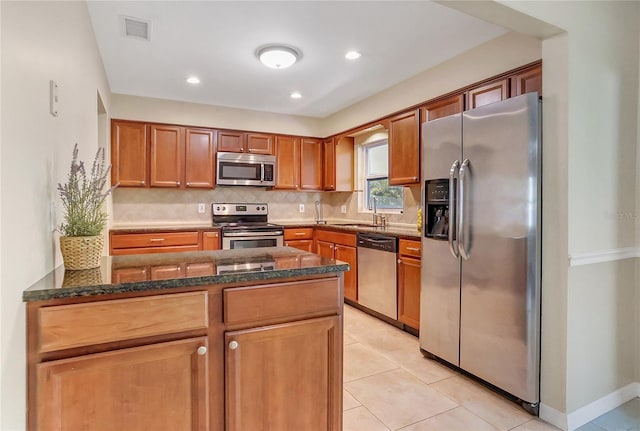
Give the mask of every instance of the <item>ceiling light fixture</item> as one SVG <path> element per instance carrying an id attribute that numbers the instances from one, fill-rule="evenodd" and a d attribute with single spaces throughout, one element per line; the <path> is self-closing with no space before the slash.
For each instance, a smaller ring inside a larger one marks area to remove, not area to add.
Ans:
<path id="1" fill-rule="evenodd" d="M 200 79 L 198 77 L 194 76 L 189 76 L 186 80 L 187 83 L 195 85 L 200 83 Z"/>
<path id="2" fill-rule="evenodd" d="M 301 55 L 299 50 L 289 46 L 279 45 L 268 45 L 258 49 L 256 54 L 260 61 L 266 66 L 275 69 L 283 69 L 291 66 L 298 60 Z"/>
<path id="3" fill-rule="evenodd" d="M 360 58 L 361 56 L 361 54 L 359 52 L 355 51 L 350 51 L 345 54 L 345 58 L 350 60 L 354 60 Z"/>
<path id="4" fill-rule="evenodd" d="M 292 92 L 294 93 L 291 93 L 290 97 L 293 99 L 298 99 L 302 98 L 302 97 L 301 93 L 297 92 Z"/>

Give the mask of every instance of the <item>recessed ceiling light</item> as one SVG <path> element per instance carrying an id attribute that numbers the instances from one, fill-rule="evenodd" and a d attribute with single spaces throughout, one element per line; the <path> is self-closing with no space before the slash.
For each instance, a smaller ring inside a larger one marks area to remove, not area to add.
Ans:
<path id="1" fill-rule="evenodd" d="M 283 69 L 289 67 L 295 63 L 300 56 L 300 51 L 292 47 L 280 45 L 268 45 L 258 49 L 256 53 L 260 61 L 266 66 L 275 69 Z"/>
<path id="2" fill-rule="evenodd" d="M 198 77 L 194 76 L 189 76 L 186 80 L 187 83 L 195 85 L 200 83 L 200 79 Z"/>
<path id="3" fill-rule="evenodd" d="M 302 97 L 301 93 L 297 92 L 292 92 L 294 93 L 291 93 L 290 97 L 293 99 L 298 99 L 302 98 Z"/>
<path id="4" fill-rule="evenodd" d="M 355 51 L 350 51 L 345 54 L 345 58 L 350 60 L 354 60 L 360 58 L 361 56 L 361 54 L 359 52 Z"/>

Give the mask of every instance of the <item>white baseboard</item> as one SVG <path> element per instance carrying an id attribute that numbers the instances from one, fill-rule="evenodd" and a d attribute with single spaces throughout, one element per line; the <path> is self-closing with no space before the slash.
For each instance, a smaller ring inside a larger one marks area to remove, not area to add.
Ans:
<path id="1" fill-rule="evenodd" d="M 628 247 L 626 248 L 621 248 L 610 250 L 604 250 L 596 252 L 575 254 L 569 256 L 569 266 L 577 266 L 608 262 L 640 257 L 640 247 Z"/>
<path id="2" fill-rule="evenodd" d="M 614 409 L 636 397 L 640 397 L 640 382 L 634 382 L 576 410 L 568 414 L 559 411 L 542 403 L 540 405 L 539 415 L 541 419 L 563 430 L 572 431 L 600 416 Z"/>

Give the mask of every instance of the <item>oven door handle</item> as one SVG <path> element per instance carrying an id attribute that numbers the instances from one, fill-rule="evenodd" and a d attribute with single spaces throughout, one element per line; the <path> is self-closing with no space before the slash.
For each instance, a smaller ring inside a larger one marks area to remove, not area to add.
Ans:
<path id="1" fill-rule="evenodd" d="M 268 236 L 276 236 L 283 235 L 283 231 L 281 229 L 280 231 L 260 232 L 252 232 L 248 233 L 242 232 L 228 232 L 230 233 L 223 232 L 223 237 L 245 237 Z"/>

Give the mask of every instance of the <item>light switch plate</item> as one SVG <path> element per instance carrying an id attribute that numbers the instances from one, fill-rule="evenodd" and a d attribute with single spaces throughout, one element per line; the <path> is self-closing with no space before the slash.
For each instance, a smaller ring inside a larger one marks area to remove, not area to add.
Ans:
<path id="1" fill-rule="evenodd" d="M 347 212 L 347 207 L 346 205 L 342 205 L 341 208 L 341 212 L 342 214 L 346 214 Z"/>
<path id="2" fill-rule="evenodd" d="M 51 115 L 56 116 L 58 116 L 59 97 L 58 94 L 58 84 L 52 80 L 50 80 L 50 111 Z"/>
<path id="3" fill-rule="evenodd" d="M 304 204 L 299 204 L 299 211 L 300 213 L 304 213 Z"/>
<path id="4" fill-rule="evenodd" d="M 205 204 L 203 203 L 199 203 L 198 206 L 198 213 L 203 214 L 205 213 Z"/>

